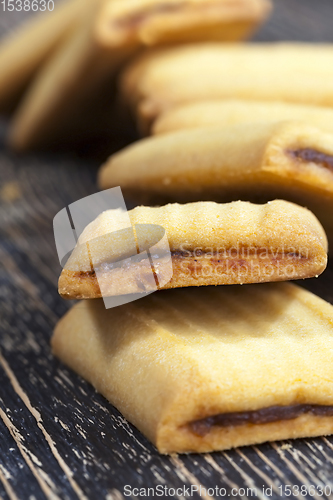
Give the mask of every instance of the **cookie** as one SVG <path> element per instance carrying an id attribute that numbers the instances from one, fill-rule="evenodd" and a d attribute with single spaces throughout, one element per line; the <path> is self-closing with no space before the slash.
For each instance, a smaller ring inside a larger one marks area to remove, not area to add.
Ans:
<path id="1" fill-rule="evenodd" d="M 81 0 L 64 1 L 61 5 L 56 5 L 55 9 L 47 14 L 43 14 L 33 19 L 17 33 L 4 40 L 0 46 L 0 113 L 6 112 L 16 105 L 18 99 L 29 83 L 36 72 L 55 49 L 75 26 L 77 17 L 84 4 Z"/>
<path id="2" fill-rule="evenodd" d="M 262 122 L 275 122 L 289 120 L 303 121 L 308 123 L 325 131 L 333 132 L 333 109 L 321 107 L 287 103 L 275 101 L 270 102 L 243 100 L 209 100 L 205 101 L 198 101 L 174 107 L 160 115 L 154 123 L 151 132 L 154 136 L 186 129 L 210 127 L 216 126 L 221 127 L 228 127 L 240 124 L 246 124 Z"/>
<path id="3" fill-rule="evenodd" d="M 82 14 L 80 25 L 59 49 L 53 55 L 43 67 L 29 88 L 19 108 L 13 118 L 9 132 L 8 143 L 15 149 L 23 150 L 56 143 L 57 138 L 70 130 L 68 123 L 75 121 L 77 111 L 92 99 L 102 84 L 112 76 L 120 61 L 125 55 L 119 51 L 116 55 L 106 49 L 101 49 L 94 39 L 94 20 L 99 7 L 99 2 L 92 2 Z"/>
<path id="4" fill-rule="evenodd" d="M 52 339 L 53 352 L 67 365 L 91 383 L 133 424 L 152 441 L 161 453 L 208 452 L 276 440 L 333 434 L 333 384 L 332 380 L 333 350 L 333 306 L 298 286 L 284 283 L 247 286 L 217 287 L 164 291 L 118 308 L 106 310 L 101 300 L 78 302 L 58 324 Z"/>
<path id="5" fill-rule="evenodd" d="M 111 47 L 132 43 L 147 46 L 151 46 L 159 44 L 205 40 L 215 40 L 235 41 L 247 37 L 262 22 L 266 19 L 271 9 L 271 2 L 267 0 L 165 0 L 161 1 L 153 0 L 114 0 L 106 2 L 96 23 L 96 35 L 102 44 Z"/>
<path id="6" fill-rule="evenodd" d="M 246 202 L 235 202 L 228 204 L 217 204 L 213 202 L 201 202 L 182 205 L 172 204 L 161 207 L 138 207 L 128 212 L 132 226 L 148 225 L 140 252 L 151 249 L 161 239 L 164 230 L 168 240 L 173 271 L 166 279 L 165 274 L 168 270 L 168 256 L 161 252 L 153 262 L 153 266 L 159 289 L 175 288 L 193 286 L 252 283 L 272 281 L 282 281 L 316 276 L 325 270 L 327 259 L 327 245 L 326 236 L 320 224 L 310 211 L 285 201 L 276 200 L 265 205 L 256 205 Z M 59 293 L 66 299 L 83 299 L 152 291 L 156 289 L 155 282 L 149 285 L 149 277 L 151 273 L 151 264 L 148 258 L 141 263 L 137 261 L 137 251 L 130 231 L 126 232 L 122 225 L 117 225 L 118 211 L 110 210 L 104 212 L 84 230 L 59 279 Z M 156 257 L 156 250 L 150 250 L 152 257 Z M 129 260 L 132 255 L 134 260 Z"/>
<path id="7" fill-rule="evenodd" d="M 333 78 L 333 68 L 331 63 L 333 52 L 333 45 L 285 43 L 265 44 L 238 44 L 206 43 L 187 46 L 166 48 L 152 51 L 142 55 L 132 62 L 124 72 L 120 85 L 124 98 L 135 110 L 141 128 L 146 132 L 155 119 L 164 111 L 176 105 L 207 99 L 245 99 L 266 101 L 275 100 L 312 105 L 333 107 L 333 91 L 330 83 Z"/>
<path id="8" fill-rule="evenodd" d="M 110 0 L 109 2 L 93 1 L 88 2 L 88 11 L 80 13 L 78 27 L 66 41 L 43 66 L 28 90 L 14 118 L 9 133 L 8 142 L 13 149 L 23 150 L 52 145 L 62 142 L 87 120 L 90 113 L 85 110 L 91 100 L 108 88 L 110 103 L 114 96 L 114 79 L 121 65 L 146 45 L 178 40 L 181 32 L 185 42 L 187 38 L 205 36 L 210 32 L 213 39 L 217 36 L 217 32 L 224 33 L 226 18 L 230 19 L 230 38 L 236 38 L 253 28 L 268 11 L 269 0 L 188 0 L 184 1 L 176 0 L 126 0 Z M 233 19 L 237 18 L 241 26 L 233 25 Z M 221 10 L 225 14 L 220 16 L 215 14 Z"/>
<path id="9" fill-rule="evenodd" d="M 142 140 L 113 155 L 101 169 L 99 175 L 99 186 L 104 189 L 120 185 L 126 195 L 143 202 L 188 201 L 203 200 L 230 201 L 239 199 L 262 203 L 279 197 L 307 207 L 315 213 L 325 228 L 330 240 L 333 240 L 333 221 L 331 216 L 333 205 L 333 135 L 299 122 L 245 124 L 227 128 L 211 128 L 181 131 Z"/>

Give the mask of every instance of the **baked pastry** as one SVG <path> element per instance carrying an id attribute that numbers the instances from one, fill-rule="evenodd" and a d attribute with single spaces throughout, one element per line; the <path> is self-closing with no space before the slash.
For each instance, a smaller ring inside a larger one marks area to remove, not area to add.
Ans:
<path id="1" fill-rule="evenodd" d="M 243 39 L 250 35 L 258 25 L 266 19 L 271 10 L 271 0 L 165 0 L 161 1 L 153 0 L 114 0 L 105 3 L 96 22 L 96 35 L 99 41 L 104 45 L 112 47 L 130 43 L 141 44 L 145 46 L 151 46 L 159 44 L 205 40 L 214 40 L 235 41 Z"/>
<path id="2" fill-rule="evenodd" d="M 46 15 L 42 14 L 33 19 L 19 32 L 14 34 L 4 41 L 0 47 L 0 114 L 9 111 L 16 105 L 18 99 L 29 83 L 36 72 L 55 49 L 64 39 L 75 26 L 80 12 L 84 9 L 84 5 L 87 0 L 70 0 L 64 2 Z"/>
<path id="3" fill-rule="evenodd" d="M 277 100 L 288 102 L 333 107 L 333 91 L 330 83 L 333 78 L 333 68 L 331 63 L 333 52 L 333 45 L 287 43 L 251 44 L 236 44 L 206 43 L 187 46 L 166 48 L 152 51 L 142 55 L 132 62 L 124 72 L 120 85 L 124 100 L 134 108 L 141 129 L 147 132 L 155 119 L 164 111 L 176 105 L 207 99 L 245 99 L 266 101 Z"/>
<path id="4" fill-rule="evenodd" d="M 283 439 L 333 434 L 333 386 L 332 377 L 333 355 L 333 306 L 300 287 L 284 283 L 245 286 L 217 287 L 164 291 L 118 308 L 106 310 L 102 301 L 82 301 L 75 305 L 57 325 L 52 340 L 53 351 L 62 361 L 90 382 L 133 424 L 154 443 L 161 453 L 206 452 Z"/>
<path id="5" fill-rule="evenodd" d="M 333 136 L 302 123 L 290 122 L 248 124 L 225 128 L 211 128 L 182 131 L 142 140 L 113 155 L 101 169 L 99 175 L 99 186 L 104 189 L 120 185 L 124 194 L 142 202 L 188 201 L 201 200 L 231 201 L 239 199 L 262 203 L 279 197 L 307 207 L 315 213 L 325 228 L 329 238 L 333 238 L 333 220 L 331 216 L 333 204 Z"/>
<path id="6" fill-rule="evenodd" d="M 161 114 L 154 123 L 151 132 L 154 136 L 186 129 L 210 127 L 228 127 L 241 124 L 250 124 L 261 122 L 266 123 L 284 121 L 303 121 L 328 132 L 333 132 L 333 109 L 323 107 L 280 102 L 278 101 L 270 101 L 232 100 L 213 100 L 197 101 L 173 107 L 169 110 Z"/>
<path id="7" fill-rule="evenodd" d="M 9 134 L 8 141 L 13 148 L 22 150 L 47 145 L 55 145 L 79 126 L 89 114 L 85 109 L 96 95 L 107 91 L 111 102 L 113 96 L 114 78 L 121 65 L 145 46 L 166 42 L 208 39 L 237 39 L 243 37 L 267 16 L 270 6 L 270 0 L 112 0 L 107 2 L 85 0 L 87 6 L 78 16 L 78 26 L 61 46 L 46 62 L 30 86 L 14 118 Z"/>
<path id="8" fill-rule="evenodd" d="M 76 129 L 72 124 L 80 121 L 76 113 L 83 119 L 85 114 L 81 110 L 89 104 L 89 99 L 95 98 L 94 93 L 100 91 L 104 82 L 111 79 L 119 63 L 128 53 L 128 49 L 116 54 L 99 46 L 94 39 L 94 20 L 98 10 L 100 2 L 89 2 L 88 6 L 81 14 L 81 19 L 78 27 L 71 34 L 63 45 L 46 62 L 28 89 L 21 104 L 13 118 L 9 131 L 8 140 L 11 147 L 21 150 L 56 144 L 58 139 L 62 141 L 65 135 L 71 133 L 71 128 Z"/>
<path id="9" fill-rule="evenodd" d="M 285 201 L 276 200 L 265 205 L 254 205 L 247 202 L 235 202 L 228 204 L 217 204 L 213 202 L 202 202 L 183 205 L 173 204 L 161 207 L 138 207 L 128 212 L 129 220 L 136 232 L 136 241 L 134 242 L 131 228 L 126 229 L 121 224 L 117 225 L 118 210 L 105 211 L 86 227 L 62 272 L 59 281 L 59 292 L 64 298 L 82 299 L 156 291 L 157 286 L 152 276 L 152 266 L 148 258 L 138 262 L 137 246 L 140 252 L 149 251 L 153 259 L 153 271 L 160 289 L 194 286 L 265 282 L 314 277 L 324 271 L 327 261 L 327 245 L 326 236 L 319 222 L 310 211 Z M 160 249 L 156 246 L 163 236 L 165 231 L 169 244 Z M 137 232 L 143 228 L 140 239 Z M 129 260 L 132 255 L 134 260 Z"/>

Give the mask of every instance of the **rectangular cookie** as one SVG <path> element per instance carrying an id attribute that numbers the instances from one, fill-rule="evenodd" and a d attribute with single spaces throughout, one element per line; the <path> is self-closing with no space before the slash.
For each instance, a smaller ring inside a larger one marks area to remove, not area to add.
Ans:
<path id="1" fill-rule="evenodd" d="M 138 142 L 113 155 L 101 169 L 99 173 L 99 184 L 102 189 L 120 186 L 126 195 L 144 202 L 186 201 L 205 200 L 228 201 L 240 199 L 255 202 L 263 202 L 278 198 L 285 199 L 307 207 L 315 213 L 323 225 L 330 239 L 333 240 L 333 219 L 331 215 L 333 208 L 333 135 L 319 130 L 302 122 L 288 122 L 270 123 L 266 122 L 240 125 L 227 128 L 219 127 L 179 131 L 161 136 L 148 138 Z"/>
<path id="2" fill-rule="evenodd" d="M 267 18 L 272 6 L 270 0 L 127 0 L 113 0 L 105 3 L 96 24 L 96 36 L 102 44 L 111 47 L 115 47 L 125 43 L 134 43 L 146 46 L 153 46 L 159 44 L 212 40 L 237 41 L 245 38 L 251 34 L 257 26 Z"/>
<path id="3" fill-rule="evenodd" d="M 182 205 L 172 204 L 161 207 L 138 207 L 128 212 L 136 240 L 134 242 L 132 228 L 127 231 L 117 210 L 105 211 L 86 227 L 60 276 L 58 288 L 62 297 L 69 299 L 82 299 L 151 292 L 158 289 L 211 285 L 225 285 L 287 280 L 314 277 L 324 271 L 327 261 L 327 243 L 326 236 L 319 222 L 309 210 L 284 201 L 276 200 L 265 205 L 254 205 L 247 202 L 235 202 L 227 204 L 217 204 L 213 202 L 201 202 Z M 168 254 L 165 246 L 159 251 L 156 245 L 166 233 Z M 153 262 L 146 258 L 138 261 L 144 251 L 149 251 Z M 137 231 L 141 228 L 145 229 L 141 238 Z M 119 217 L 119 226 L 115 223 Z"/>
<path id="4" fill-rule="evenodd" d="M 211 100 L 197 101 L 173 107 L 160 115 L 155 121 L 151 130 L 152 135 L 158 135 L 188 129 L 211 127 L 230 127 L 241 124 L 250 124 L 262 122 L 266 123 L 284 121 L 303 121 L 327 132 L 333 133 L 333 109 L 323 107 L 281 102 L 282 101 L 258 101 L 230 99 Z"/>
<path id="5" fill-rule="evenodd" d="M 82 301 L 75 305 L 57 325 L 52 340 L 53 351 L 62 361 L 92 384 L 102 394 L 163 453 L 208 452 L 276 440 L 333 434 L 333 381 L 332 377 L 333 355 L 333 306 L 298 286 L 283 283 L 245 286 L 201 288 L 186 290 L 165 291 L 115 309 L 106 310 L 102 301 Z"/>
<path id="6" fill-rule="evenodd" d="M 204 43 L 180 47 L 166 48 L 152 51 L 142 55 L 130 63 L 122 77 L 120 85 L 125 102 L 129 102 L 134 109 L 141 129 L 147 131 L 160 113 L 176 105 L 207 99 L 245 99 L 266 101 L 277 100 L 292 103 L 333 107 L 333 91 L 331 83 L 333 76 L 333 67 L 331 63 L 333 52 L 333 45 L 288 43 L 242 44 Z"/>

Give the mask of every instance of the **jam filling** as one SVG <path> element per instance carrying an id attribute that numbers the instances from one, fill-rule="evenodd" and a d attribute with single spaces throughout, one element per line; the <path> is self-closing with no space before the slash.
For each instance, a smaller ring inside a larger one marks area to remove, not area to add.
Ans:
<path id="1" fill-rule="evenodd" d="M 237 256 L 227 256 L 223 254 L 207 252 L 200 250 L 196 250 L 195 252 L 187 251 L 171 251 L 171 255 L 172 259 L 191 259 L 196 262 L 202 257 L 209 256 L 213 263 L 219 263 L 225 260 L 239 261 L 239 263 L 243 265 L 246 261 L 246 257 L 252 258 L 256 255 L 252 255 L 253 252 L 249 251 L 245 248 L 241 248 Z M 272 253 L 272 260 L 287 259 L 307 260 L 307 256 L 293 252 L 281 252 L 277 251 Z M 75 273 L 76 277 L 85 279 L 88 278 L 95 278 L 96 273 L 92 265 L 92 269 L 88 271 L 80 271 Z M 123 262 L 121 260 L 108 264 L 108 268 L 105 268 L 105 272 L 110 271 L 122 266 Z M 133 259 L 132 264 L 134 265 L 147 257 L 142 254 L 136 254 L 129 259 Z M 260 257 L 263 251 L 267 256 L 267 250 L 258 248 L 257 248 L 256 251 L 257 256 Z M 163 258 L 163 254 L 158 257 Z M 260 259 L 264 262 L 264 259 Z"/>
<path id="2" fill-rule="evenodd" d="M 195 435 L 204 436 L 210 432 L 213 427 L 219 427 L 238 426 L 246 424 L 264 424 L 284 420 L 292 420 L 304 414 L 309 414 L 322 417 L 329 416 L 333 416 L 333 406 L 329 406 L 305 404 L 298 404 L 300 405 L 282 406 L 274 406 L 254 411 L 244 412 L 239 412 L 220 414 L 194 421 L 189 424 L 190 429 Z"/>
<path id="3" fill-rule="evenodd" d="M 333 156 L 326 154 L 310 148 L 306 148 L 302 149 L 287 151 L 290 155 L 298 160 L 305 162 L 311 162 L 319 164 L 328 169 L 333 170 Z"/>
<path id="4" fill-rule="evenodd" d="M 221 252 L 205 252 L 204 250 L 200 250 L 196 249 L 195 251 L 188 250 L 184 251 L 180 251 L 176 250 L 171 252 L 171 256 L 175 258 L 198 258 L 208 256 L 211 258 L 236 258 L 243 259 L 247 257 L 251 257 L 252 258 L 257 256 L 263 259 L 263 255 L 268 256 L 268 255 L 274 258 L 286 258 L 305 259 L 306 256 L 296 252 L 281 251 L 277 250 L 276 251 L 272 250 L 271 251 L 265 248 L 255 248 L 254 251 L 245 247 L 242 247 L 238 249 L 232 249 L 229 254 L 228 250 Z M 235 250 L 235 255 L 233 254 Z"/>

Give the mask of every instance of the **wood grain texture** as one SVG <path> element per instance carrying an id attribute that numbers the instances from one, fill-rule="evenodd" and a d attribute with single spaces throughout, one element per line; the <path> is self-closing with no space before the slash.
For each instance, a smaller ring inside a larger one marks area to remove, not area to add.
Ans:
<path id="1" fill-rule="evenodd" d="M 123 499 L 125 485 L 148 488 L 160 485 L 176 488 L 187 487 L 226 488 L 228 495 L 232 488 L 245 488 L 244 495 L 236 494 L 233 498 L 283 498 L 278 486 L 293 485 L 317 485 L 333 487 L 333 437 L 273 443 L 215 454 L 164 457 L 100 395 L 89 385 L 54 359 L 50 351 L 49 340 L 55 323 L 71 305 L 58 296 L 56 285 L 60 269 L 53 240 L 52 219 L 60 209 L 72 202 L 95 192 L 97 160 L 87 160 L 82 154 L 69 152 L 20 156 L 7 151 L 2 144 L 0 152 L 0 489 L 0 499 Z M 276 0 L 274 17 L 256 36 L 255 40 L 295 40 L 332 42 L 333 0 Z M 301 284 L 333 303 L 333 266 L 319 278 Z M 23 13 L 0 14 L 0 35 L 4 35 L 23 20 Z M 192 498 L 219 498 L 203 492 L 202 497 L 197 492 Z M 116 142 L 110 139 L 107 152 L 115 151 Z M 329 495 L 308 495 L 302 498 L 329 498 Z M 94 144 L 85 143 L 84 153 L 90 152 Z M 263 488 L 272 487 L 272 497 L 263 493 Z M 257 488 L 257 496 L 250 493 L 253 488 Z M 4 123 L 0 128 L 3 137 L 5 130 Z"/>

